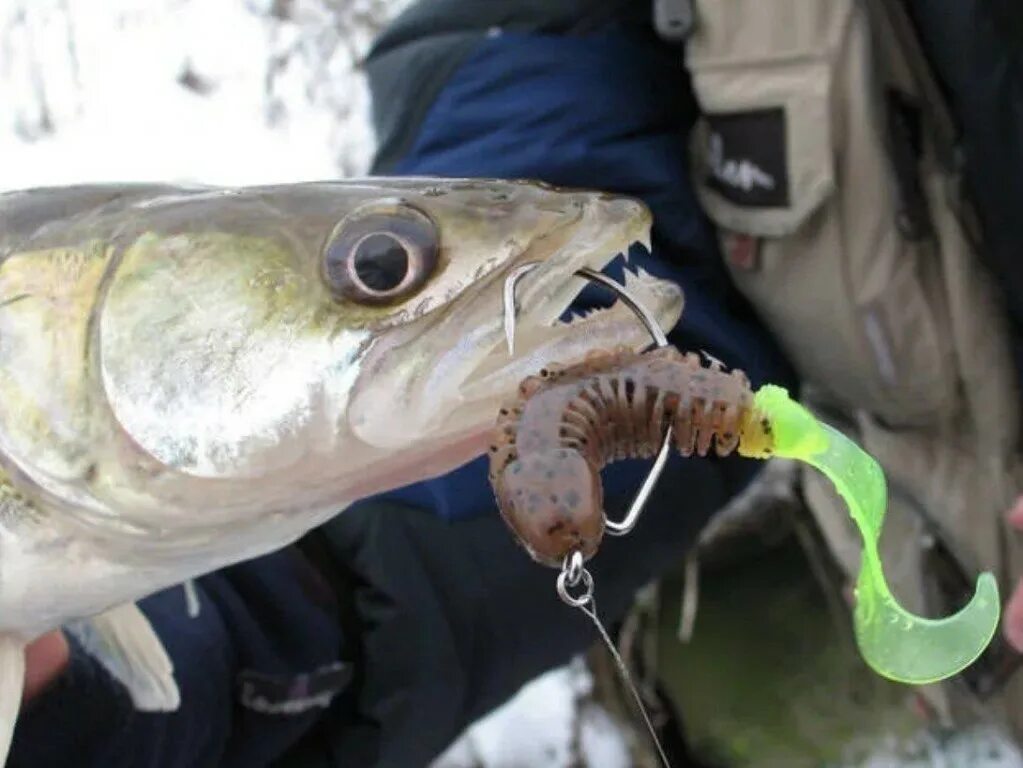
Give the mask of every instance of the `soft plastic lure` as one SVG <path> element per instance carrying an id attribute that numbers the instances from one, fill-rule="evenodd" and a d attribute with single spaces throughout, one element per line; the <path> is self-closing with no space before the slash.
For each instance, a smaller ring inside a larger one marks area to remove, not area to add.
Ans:
<path id="1" fill-rule="evenodd" d="M 653 457 L 669 428 L 674 445 L 684 456 L 732 453 L 762 459 L 773 455 L 805 461 L 825 473 L 845 500 L 864 540 L 854 618 L 857 641 L 863 658 L 878 674 L 904 683 L 927 684 L 956 674 L 977 659 L 996 632 L 1000 609 L 997 585 L 990 573 L 981 574 L 972 601 L 956 615 L 937 620 L 914 616 L 899 605 L 885 582 L 877 546 L 887 503 L 884 476 L 876 462 L 843 434 L 820 422 L 781 388 L 768 385 L 753 393 L 742 371 L 725 372 L 717 362 L 705 368 L 697 356 L 665 347 L 641 354 L 625 349 L 594 353 L 582 363 L 567 367 L 552 365 L 521 383 L 518 397 L 501 409 L 491 453 L 490 477 L 504 518 L 534 560 L 558 568 L 575 552 L 588 559 L 596 552 L 606 527 L 599 472 L 606 463 L 626 457 Z"/>

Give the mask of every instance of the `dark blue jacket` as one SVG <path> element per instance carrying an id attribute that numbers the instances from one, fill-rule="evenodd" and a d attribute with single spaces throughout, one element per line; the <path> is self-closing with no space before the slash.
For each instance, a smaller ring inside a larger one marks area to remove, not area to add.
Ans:
<path id="1" fill-rule="evenodd" d="M 166 590 L 141 602 L 173 659 L 182 693 L 182 708 L 172 715 L 141 715 L 95 662 L 75 648 L 69 672 L 21 714 L 11 758 L 12 766 L 257 766 L 262 765 L 423 766 L 474 720 L 507 698 L 530 678 L 569 659 L 595 640 L 590 624 L 555 598 L 553 572 L 535 564 L 518 548 L 497 514 L 483 465 L 478 460 L 440 479 L 362 501 L 296 547 L 223 570 L 198 581 L 204 609 L 196 621 L 186 617 L 181 589 Z M 377 173 L 531 177 L 562 185 L 598 188 L 642 197 L 655 211 L 654 254 L 639 257 L 648 271 L 677 280 L 687 293 L 685 317 L 670 339 L 682 349 L 702 349 L 750 374 L 755 384 L 772 381 L 792 386 L 791 375 L 778 350 L 725 279 L 708 222 L 699 212 L 687 177 L 686 138 L 696 112 L 677 50 L 656 42 L 646 20 L 608 12 L 621 3 L 535 2 L 479 4 L 445 0 L 416 7 L 385 34 L 368 62 L 381 145 Z M 606 544 L 592 562 L 600 612 L 610 621 L 623 614 L 637 588 L 679 562 L 707 519 L 750 480 L 756 463 L 734 459 L 673 461 L 634 534 Z M 254 711 L 244 692 L 254 688 L 277 702 L 334 684 L 340 689 L 330 708 L 275 715 Z M 647 469 L 640 461 L 610 468 L 606 480 L 610 512 L 619 515 Z M 605 301 L 594 289 L 581 302 Z"/>

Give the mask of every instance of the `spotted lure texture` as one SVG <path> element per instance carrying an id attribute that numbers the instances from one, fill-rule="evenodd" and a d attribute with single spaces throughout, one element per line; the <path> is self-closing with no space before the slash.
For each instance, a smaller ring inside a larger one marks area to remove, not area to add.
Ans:
<path id="1" fill-rule="evenodd" d="M 565 367 L 551 365 L 521 383 L 517 397 L 501 409 L 490 454 L 490 479 L 503 516 L 534 560 L 558 568 L 566 555 L 578 548 L 587 559 L 597 552 L 605 527 L 600 471 L 607 463 L 627 458 L 650 458 L 658 452 L 669 424 L 673 429 L 675 447 L 684 456 L 727 455 L 737 450 L 744 455 L 766 457 L 774 451 L 771 423 L 756 410 L 748 378 L 741 370 L 723 371 L 720 364 L 702 365 L 699 356 L 667 347 L 641 354 L 625 348 L 591 353 L 582 363 Z"/>

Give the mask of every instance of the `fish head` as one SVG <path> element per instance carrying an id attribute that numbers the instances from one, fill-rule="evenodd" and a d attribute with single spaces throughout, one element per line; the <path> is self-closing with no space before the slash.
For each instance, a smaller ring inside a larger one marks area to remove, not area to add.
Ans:
<path id="1" fill-rule="evenodd" d="M 483 452 L 498 409 L 523 378 L 549 361 L 576 362 L 590 349 L 625 344 L 641 349 L 651 341 L 641 324 L 621 304 L 569 322 L 560 319 L 586 283 L 572 274 L 581 267 L 600 269 L 636 242 L 648 242 L 652 215 L 640 201 L 597 192 L 562 190 L 533 182 L 477 179 L 393 178 L 170 194 L 135 203 L 131 224 L 118 234 L 120 253 L 95 315 L 95 368 L 120 433 L 154 465 L 190 477 L 245 481 L 243 491 L 231 490 L 235 500 L 272 506 L 290 500 L 361 497 L 447 472 Z M 628 275 L 629 290 L 669 329 L 679 319 L 683 300 L 677 285 L 640 273 Z M 503 287 L 508 274 L 528 261 L 539 263 L 518 285 L 518 334 L 513 356 L 506 347 L 503 328 Z"/>
<path id="2" fill-rule="evenodd" d="M 536 182 L 476 180 L 450 183 L 439 195 L 408 197 L 403 204 L 429 218 L 445 258 L 444 270 L 401 304 L 382 326 L 360 361 L 360 375 L 353 383 L 346 414 L 347 428 L 367 451 L 389 457 L 377 465 L 376 489 L 391 487 L 448 471 L 484 452 L 500 405 L 516 393 L 520 381 L 552 361 L 567 364 L 579 361 L 591 350 L 624 344 L 640 350 L 652 342 L 646 329 L 621 302 L 583 317 L 566 312 L 587 283 L 574 272 L 585 267 L 599 270 L 637 244 L 650 248 L 651 211 L 636 199 L 590 191 L 560 189 Z M 676 284 L 626 269 L 626 281 L 631 294 L 652 312 L 665 331 L 675 325 L 681 314 L 684 297 Z M 515 345 L 510 351 L 505 338 L 505 283 L 512 273 L 525 263 L 537 265 L 517 283 Z M 417 457 L 411 465 L 402 459 L 407 455 Z"/>

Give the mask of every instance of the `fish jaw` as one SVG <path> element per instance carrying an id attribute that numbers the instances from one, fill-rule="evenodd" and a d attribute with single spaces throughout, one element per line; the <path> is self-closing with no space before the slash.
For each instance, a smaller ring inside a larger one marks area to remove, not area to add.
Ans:
<path id="1" fill-rule="evenodd" d="M 574 273 L 583 266 L 599 270 L 637 243 L 649 248 L 651 215 L 647 207 L 633 199 L 594 193 L 580 193 L 582 214 L 552 250 L 542 245 L 530 249 L 489 279 L 478 284 L 462 303 L 420 328 L 414 336 L 378 339 L 362 361 L 367 375 L 356 384 L 349 404 L 348 425 L 356 439 L 381 457 L 358 484 L 361 495 L 441 475 L 484 453 L 497 410 L 516 390 L 520 381 L 552 360 L 567 364 L 579 361 L 591 350 L 625 344 L 640 351 L 652 342 L 646 329 L 621 302 L 582 318 L 559 320 L 586 283 Z M 664 331 L 674 326 L 682 315 L 683 297 L 678 285 L 626 267 L 627 289 L 654 314 Z M 518 319 L 514 354 L 507 350 L 503 321 L 503 294 L 505 279 L 517 267 L 532 261 L 539 265 L 521 280 L 517 293 Z"/>

